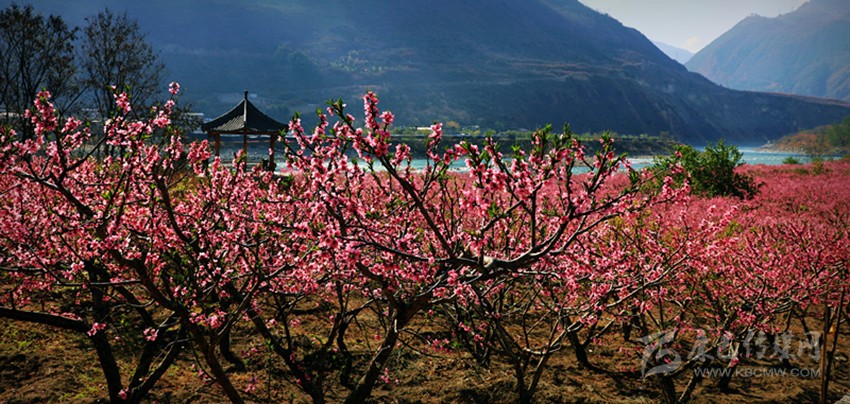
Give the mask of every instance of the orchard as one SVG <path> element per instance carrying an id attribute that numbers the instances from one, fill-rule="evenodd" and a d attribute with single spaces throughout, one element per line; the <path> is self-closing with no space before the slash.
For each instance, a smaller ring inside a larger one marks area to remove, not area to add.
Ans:
<path id="1" fill-rule="evenodd" d="M 356 118 L 340 99 L 318 114 L 318 126 L 306 130 L 297 115 L 289 124 L 285 166 L 275 173 L 247 166 L 243 155 L 228 163 L 212 155 L 206 142 L 187 143 L 171 121 L 179 86 L 171 87 L 172 98 L 142 120 L 133 117 L 126 93 L 115 93 L 116 113 L 103 124 L 103 137 L 79 120 L 58 115 L 47 92 L 42 92 L 26 115 L 36 135 L 24 138 L 8 127 L 0 135 L 0 319 L 17 327 L 45 327 L 77 344 L 98 369 L 98 391 L 85 399 L 128 403 L 161 399 L 169 389 L 203 390 L 207 400 L 349 402 L 384 400 L 444 390 L 449 375 L 474 375 L 444 399 L 475 401 L 473 391 L 502 390 L 506 395 L 489 399 L 521 402 L 568 401 L 582 380 L 606 379 L 618 392 L 672 403 L 699 399 L 702 393 L 718 399 L 744 382 L 735 376 L 745 369 L 806 369 L 817 376 L 803 381 L 804 389 L 824 402 L 842 396 L 850 384 L 837 365 L 847 360 L 850 241 L 850 161 L 827 162 L 816 172 L 803 166 L 737 167 L 736 174 L 750 177 L 748 199 L 691 193 L 687 172 L 676 156 L 664 160 L 664 170 L 633 170 L 608 137 L 590 153 L 566 128 L 559 133 L 546 128 L 535 132 L 528 150 L 495 143 L 444 145 L 440 123 L 425 140 L 428 164 L 414 170 L 409 146 L 392 142 L 393 114 L 379 109 L 378 97 L 370 92 L 363 97 L 363 112 Z M 178 387 L 168 379 L 190 372 Z"/>

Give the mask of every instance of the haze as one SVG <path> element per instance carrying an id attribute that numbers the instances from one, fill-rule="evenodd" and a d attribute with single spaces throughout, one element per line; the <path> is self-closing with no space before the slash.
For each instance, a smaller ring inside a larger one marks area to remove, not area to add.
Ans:
<path id="1" fill-rule="evenodd" d="M 711 1 L 695 0 L 580 0 L 583 4 L 602 13 L 606 13 L 627 26 L 637 29 L 650 39 L 687 50 L 695 53 L 752 13 L 767 17 L 773 17 L 794 11 L 807 0 L 715 0 Z"/>

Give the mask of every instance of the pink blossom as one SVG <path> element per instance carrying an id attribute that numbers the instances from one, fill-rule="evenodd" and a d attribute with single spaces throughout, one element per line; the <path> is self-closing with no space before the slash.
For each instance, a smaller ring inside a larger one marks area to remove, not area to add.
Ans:
<path id="1" fill-rule="evenodd" d="M 106 328 L 105 324 L 94 322 L 96 323 L 93 323 L 91 328 L 87 333 L 90 337 L 95 335 L 100 331 Z"/>
<path id="2" fill-rule="evenodd" d="M 131 107 L 128 95 L 124 92 L 118 94 L 113 94 L 116 101 L 116 104 L 125 114 L 131 112 Z"/>
<path id="3" fill-rule="evenodd" d="M 158 330 L 157 330 L 153 328 L 148 328 L 144 330 L 144 336 L 145 340 L 150 341 L 155 341 L 157 338 L 158 334 Z"/>
<path id="4" fill-rule="evenodd" d="M 381 115 L 382 120 L 384 125 L 387 126 L 391 126 L 393 123 L 394 119 L 394 115 L 389 111 L 384 111 Z"/>

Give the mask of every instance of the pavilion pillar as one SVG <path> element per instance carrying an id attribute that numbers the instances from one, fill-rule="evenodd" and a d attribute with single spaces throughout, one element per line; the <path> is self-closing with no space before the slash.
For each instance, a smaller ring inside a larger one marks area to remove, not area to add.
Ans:
<path id="1" fill-rule="evenodd" d="M 207 138 L 208 142 L 211 141 L 213 142 L 214 152 L 214 154 L 217 158 L 220 154 L 220 133 L 213 131 L 208 131 L 207 134 Z"/>
<path id="2" fill-rule="evenodd" d="M 247 130 L 243 130 L 243 142 L 242 149 L 247 161 Z"/>
<path id="3" fill-rule="evenodd" d="M 277 133 L 271 131 L 270 136 L 269 156 L 268 171 L 274 171 L 275 167 L 275 162 L 274 158 L 275 152 L 275 145 Z"/>

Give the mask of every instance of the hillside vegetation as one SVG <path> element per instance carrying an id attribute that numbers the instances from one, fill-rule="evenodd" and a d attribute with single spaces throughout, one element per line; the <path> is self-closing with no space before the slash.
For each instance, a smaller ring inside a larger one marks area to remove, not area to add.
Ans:
<path id="1" fill-rule="evenodd" d="M 623 133 L 673 136 L 681 141 L 696 144 L 722 137 L 736 144 L 759 144 L 783 134 L 838 121 L 850 112 L 848 104 L 783 96 L 736 92 L 715 85 L 665 56 L 643 35 L 608 16 L 597 13 L 575 0 L 537 0 L 520 2 L 504 0 L 371 1 L 354 3 L 337 0 L 317 4 L 304 0 L 277 2 L 254 0 L 236 3 L 222 1 L 146 2 L 87 0 L 75 4 L 57 3 L 37 5 L 46 12 L 58 12 L 74 22 L 105 6 L 125 10 L 140 22 L 169 68 L 168 79 L 181 82 L 186 90 L 184 99 L 209 116 L 216 116 L 240 101 L 244 89 L 251 91 L 254 102 L 271 116 L 284 121 L 296 110 L 308 117 L 329 98 L 355 99 L 369 88 L 381 94 L 384 105 L 401 117 L 400 125 L 425 126 L 440 120 L 504 130 L 570 123 L 578 133 L 610 130 Z"/>
<path id="2" fill-rule="evenodd" d="M 825 155 L 844 154 L 850 153 L 850 116 L 840 123 L 828 125 L 786 136 L 778 140 L 772 147 L 781 150 L 788 151 L 803 152 L 814 157 L 820 157 Z"/>

